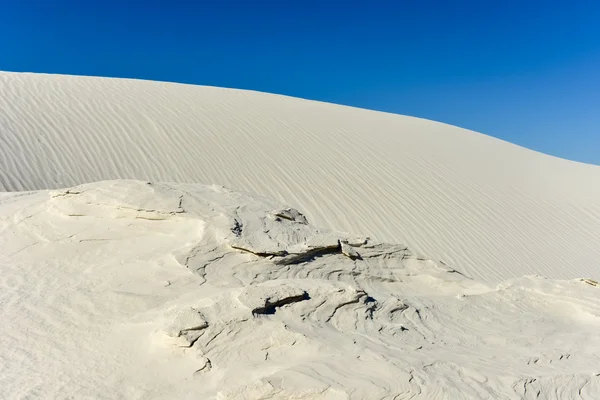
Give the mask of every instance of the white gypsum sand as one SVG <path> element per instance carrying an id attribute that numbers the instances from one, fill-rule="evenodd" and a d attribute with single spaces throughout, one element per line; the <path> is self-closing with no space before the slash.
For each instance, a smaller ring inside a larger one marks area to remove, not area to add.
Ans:
<path id="1" fill-rule="evenodd" d="M 467 276 L 490 282 L 531 274 L 563 279 L 598 276 L 600 268 L 600 167 L 572 162 L 544 155 L 474 132 L 426 120 L 248 91 L 131 80 L 30 74 L 0 73 L 0 191 L 51 189 L 108 179 L 137 179 L 172 182 L 218 184 L 271 198 L 302 210 L 312 223 L 326 228 L 364 234 L 391 243 L 405 243 L 416 252 L 451 265 Z"/>
<path id="2" fill-rule="evenodd" d="M 417 255 L 404 245 L 382 243 L 363 237 L 316 228 L 302 214 L 281 204 L 216 186 L 152 183 L 137 181 L 104 181 L 65 189 L 0 195 L 0 398 L 186 399 L 468 399 L 491 398 L 596 399 L 600 393 L 600 289 L 593 281 L 548 279 L 540 276 L 527 276 L 492 285 L 468 278 L 446 264 Z"/>
<path id="3" fill-rule="evenodd" d="M 595 399 L 600 397 L 600 200 L 600 168 L 547 156 L 477 133 L 425 120 L 254 92 L 143 81 L 27 74 L 0 73 L 0 191 L 0 255 L 0 398 L 213 399 L 435 399 L 488 398 Z"/>

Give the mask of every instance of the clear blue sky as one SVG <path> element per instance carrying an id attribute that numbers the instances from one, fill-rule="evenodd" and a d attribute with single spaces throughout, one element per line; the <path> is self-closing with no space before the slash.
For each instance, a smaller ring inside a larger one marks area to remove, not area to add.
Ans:
<path id="1" fill-rule="evenodd" d="M 332 1 L 294 0 L 263 1 L 53 0 L 0 0 L 0 70 L 140 78 L 259 90 L 427 118 L 479 131 L 549 154 L 600 165 L 600 0 L 495 1 L 489 0 Z"/>

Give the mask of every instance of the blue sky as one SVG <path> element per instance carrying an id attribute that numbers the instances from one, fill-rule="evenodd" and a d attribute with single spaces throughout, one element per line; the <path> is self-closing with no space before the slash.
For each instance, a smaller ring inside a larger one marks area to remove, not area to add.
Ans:
<path id="1" fill-rule="evenodd" d="M 600 0 L 494 1 L 471 0 L 321 1 L 218 1 L 0 0 L 0 70 L 140 78 L 259 90 L 427 118 L 479 131 L 552 155 L 600 165 Z"/>

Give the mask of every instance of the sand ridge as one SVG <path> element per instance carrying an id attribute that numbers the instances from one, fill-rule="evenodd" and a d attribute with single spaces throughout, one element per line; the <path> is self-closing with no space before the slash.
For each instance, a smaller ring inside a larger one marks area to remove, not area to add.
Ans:
<path id="1" fill-rule="evenodd" d="M 270 198 L 302 210 L 316 226 L 368 235 L 390 243 L 406 243 L 415 251 L 460 269 L 468 276 L 492 282 L 534 273 L 553 278 L 596 277 L 600 268 L 600 167 L 572 162 L 544 155 L 474 132 L 426 120 L 249 91 L 132 80 L 33 74 L 0 73 L 0 190 L 11 191 L 60 188 L 107 179 L 129 179 L 222 185 Z"/>

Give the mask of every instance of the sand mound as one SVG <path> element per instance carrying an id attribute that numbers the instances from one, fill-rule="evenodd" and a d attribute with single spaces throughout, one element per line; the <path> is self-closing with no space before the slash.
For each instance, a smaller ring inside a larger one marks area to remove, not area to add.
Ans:
<path id="1" fill-rule="evenodd" d="M 128 80 L 26 74 L 0 73 L 0 191 L 52 189 L 108 179 L 137 179 L 157 181 L 218 184 L 275 199 L 303 211 L 312 223 L 330 229 L 361 233 L 391 243 L 406 243 L 416 252 L 460 268 L 466 275 L 489 282 L 532 274 L 564 279 L 597 275 L 600 268 L 600 168 L 557 159 L 466 130 L 419 119 L 247 91 Z"/>
<path id="2" fill-rule="evenodd" d="M 583 280 L 554 280 L 530 275 L 493 285 L 466 277 L 461 270 L 416 254 L 404 245 L 382 243 L 372 239 L 315 227 L 300 211 L 279 203 L 216 186 L 153 183 L 137 181 L 108 181 L 52 191 L 0 195 L 0 305 L 3 322 L 0 326 L 0 388 L 8 398 L 81 398 L 334 399 L 530 398 L 593 399 L 600 395 L 600 296 L 598 287 Z"/>

